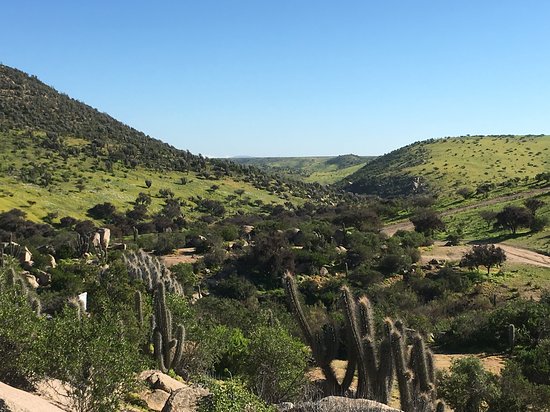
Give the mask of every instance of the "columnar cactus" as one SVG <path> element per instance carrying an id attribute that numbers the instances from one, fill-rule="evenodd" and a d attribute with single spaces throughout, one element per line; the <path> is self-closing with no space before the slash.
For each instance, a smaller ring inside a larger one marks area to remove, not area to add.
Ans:
<path id="1" fill-rule="evenodd" d="M 317 332 L 313 331 L 306 317 L 299 299 L 299 294 L 294 277 L 288 272 L 284 277 L 284 283 L 291 307 L 299 324 L 308 345 L 310 346 L 314 360 L 321 369 L 325 377 L 326 382 L 325 395 L 343 395 L 347 393 L 354 377 L 356 363 L 354 358 L 349 359 L 345 376 L 341 382 L 338 379 L 335 371 L 331 364 L 336 357 L 338 346 L 338 338 L 335 329 L 330 325 L 326 325 Z"/>
<path id="2" fill-rule="evenodd" d="M 131 252 L 125 253 L 123 257 L 128 270 L 129 275 L 133 278 L 142 281 L 145 285 L 147 291 L 152 293 L 158 283 L 163 283 L 167 291 L 183 295 L 183 287 L 175 278 L 169 270 L 155 257 L 141 250 L 137 252 Z"/>
<path id="3" fill-rule="evenodd" d="M 284 278 L 285 286 L 292 308 L 297 318 L 307 342 L 311 347 L 314 359 L 325 375 L 328 388 L 325 395 L 337 394 L 350 395 L 349 386 L 356 368 L 358 372 L 357 390 L 354 395 L 359 398 L 368 398 L 387 404 L 389 400 L 394 378 L 397 378 L 400 396 L 401 408 L 404 412 L 443 412 L 445 408 L 444 404 L 436 399 L 433 355 L 425 347 L 424 341 L 418 333 L 412 337 L 412 347 L 409 352 L 405 332 L 405 327 L 401 321 L 392 322 L 389 318 L 384 321 L 383 336 L 378 339 L 375 333 L 373 311 L 369 301 L 365 296 L 356 301 L 348 287 L 342 287 L 342 299 L 348 339 L 348 365 L 345 379 L 340 384 L 330 364 L 335 355 L 335 344 L 324 326 L 319 333 L 313 332 L 301 307 L 295 280 L 288 272 Z"/>
<path id="4" fill-rule="evenodd" d="M 514 324 L 509 324 L 508 327 L 508 340 L 510 351 L 512 352 L 515 346 L 516 342 L 516 329 Z"/>
<path id="5" fill-rule="evenodd" d="M 185 330 L 184 326 L 180 324 L 177 326 L 175 336 L 173 336 L 172 327 L 172 320 L 171 313 L 167 307 L 166 300 L 166 295 L 164 283 L 158 283 L 154 292 L 154 312 L 155 326 L 153 332 L 153 336 L 154 354 L 158 363 L 159 369 L 165 373 L 172 369 L 178 368 L 182 357 L 185 338 Z"/>

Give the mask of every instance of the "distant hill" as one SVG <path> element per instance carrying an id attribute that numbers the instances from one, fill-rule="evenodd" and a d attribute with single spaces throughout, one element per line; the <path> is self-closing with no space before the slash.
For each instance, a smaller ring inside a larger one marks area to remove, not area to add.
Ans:
<path id="1" fill-rule="evenodd" d="M 445 197 L 454 197 L 458 189 L 465 187 L 474 190 L 484 184 L 507 187 L 511 187 L 526 179 L 550 170 L 550 135 L 506 136 L 476 136 L 454 137 L 418 142 L 398 149 L 375 159 L 338 183 L 338 187 L 357 193 L 372 194 L 389 197 L 429 192 Z"/>
<path id="2" fill-rule="evenodd" d="M 358 170 L 375 157 L 369 156 L 359 156 L 352 154 L 347 154 L 334 157 L 327 156 L 313 157 L 249 157 L 247 156 L 232 158 L 234 162 L 245 165 L 252 165 L 271 173 L 276 173 L 307 182 L 317 182 L 323 184 L 332 184 L 342 179 Z"/>
<path id="3" fill-rule="evenodd" d="M 88 208 L 98 203 L 109 202 L 122 209 L 128 209 L 141 191 L 153 196 L 153 210 L 164 201 L 158 190 L 168 190 L 183 200 L 188 216 L 197 215 L 195 203 L 204 197 L 225 203 L 229 213 L 251 210 L 259 211 L 266 205 L 283 204 L 288 201 L 300 203 L 305 199 L 327 199 L 335 193 L 319 185 L 287 180 L 264 172 L 252 166 L 243 166 L 227 160 L 210 159 L 177 149 L 118 121 L 110 116 L 55 90 L 36 77 L 0 64 L 0 211 L 22 207 L 31 219 L 39 220 L 49 213 L 61 217 L 67 215 L 82 218 Z M 235 195 L 235 190 L 243 189 L 245 194 Z M 152 181 L 149 189 L 144 181 Z"/>

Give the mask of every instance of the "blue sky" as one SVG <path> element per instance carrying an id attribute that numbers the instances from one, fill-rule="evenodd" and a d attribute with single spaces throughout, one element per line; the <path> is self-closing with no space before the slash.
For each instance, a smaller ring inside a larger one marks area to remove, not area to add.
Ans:
<path id="1" fill-rule="evenodd" d="M 337 1 L 311 0 L 79 1 L 17 0 L 1 4 L 0 62 L 35 75 L 48 84 L 148 134 L 183 149 L 210 156 L 258 155 L 263 156 L 333 155 L 348 153 L 364 155 L 382 154 L 419 139 L 470 134 L 537 134 L 550 132 L 550 1 L 466 0 Z"/>

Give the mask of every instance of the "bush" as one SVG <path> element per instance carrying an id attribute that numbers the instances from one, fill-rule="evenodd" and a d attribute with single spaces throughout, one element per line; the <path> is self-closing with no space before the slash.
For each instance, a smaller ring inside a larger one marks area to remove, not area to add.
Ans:
<path id="1" fill-rule="evenodd" d="M 478 412 L 485 409 L 487 404 L 489 404 L 498 396 L 497 378 L 496 376 L 484 370 L 482 363 L 479 359 L 472 356 L 454 360 L 451 365 L 449 372 L 444 372 L 441 376 L 437 385 L 438 393 L 455 412 Z"/>
<path id="2" fill-rule="evenodd" d="M 521 366 L 523 372 L 530 381 L 539 384 L 550 385 L 550 339 L 543 339 L 533 348 L 520 349 L 516 355 L 516 360 Z"/>
<path id="3" fill-rule="evenodd" d="M 36 344 L 41 348 L 43 355 L 36 360 L 37 366 L 44 375 L 59 379 L 68 385 L 68 395 L 73 403 L 73 410 L 80 412 L 107 411 L 115 411 L 125 395 L 132 387 L 134 380 L 133 373 L 139 370 L 138 349 L 125 338 L 125 330 L 116 315 L 110 315 L 102 318 L 83 316 L 79 317 L 72 311 L 67 310 L 50 321 L 43 336 L 39 338 Z"/>
<path id="4" fill-rule="evenodd" d="M 249 299 L 251 297 L 256 295 L 257 291 L 255 286 L 249 281 L 242 277 L 235 275 L 233 275 L 228 278 L 219 281 L 212 289 L 218 296 L 226 298 L 234 299 L 242 301 Z"/>
<path id="5" fill-rule="evenodd" d="M 0 381 L 16 386 L 27 386 L 27 382 L 34 377 L 34 367 L 33 356 L 36 351 L 35 339 L 43 332 L 44 320 L 38 317 L 27 302 L 27 298 L 7 282 L 7 271 L 0 269 L 0 360 Z"/>
<path id="6" fill-rule="evenodd" d="M 216 412 L 239 411 L 270 412 L 276 412 L 275 407 L 266 405 L 263 401 L 251 393 L 241 381 L 237 379 L 232 379 L 224 381 L 209 379 L 204 382 L 212 394 L 211 396 L 204 398 L 199 406 L 199 412 Z"/>
<path id="7" fill-rule="evenodd" d="M 307 366 L 306 358 L 307 351 L 303 344 L 298 340 L 294 338 L 283 328 L 279 326 L 261 326 L 251 333 L 245 369 L 249 387 L 260 397 L 268 403 L 277 403 L 299 399 L 303 393 L 307 382 L 305 373 Z"/>

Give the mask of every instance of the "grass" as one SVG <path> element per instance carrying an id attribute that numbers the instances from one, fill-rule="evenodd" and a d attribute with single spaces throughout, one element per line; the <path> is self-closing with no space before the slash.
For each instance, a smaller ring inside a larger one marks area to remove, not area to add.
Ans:
<path id="1" fill-rule="evenodd" d="M 549 269 L 525 264 L 518 264 L 506 263 L 502 266 L 500 274 L 496 275 L 491 275 L 489 281 L 496 287 L 494 291 L 498 291 L 500 295 L 507 299 L 514 297 L 520 296 L 524 298 L 529 298 L 538 299 L 545 290 L 550 291 L 550 284 Z"/>
<path id="2" fill-rule="evenodd" d="M 282 204 L 287 200 L 273 193 L 258 189 L 247 182 L 228 177 L 218 180 L 207 180 L 198 177 L 195 173 L 161 172 L 141 168 L 129 169 L 117 162 L 111 171 L 107 171 L 105 165 L 101 162 L 79 155 L 64 159 L 50 151 L 36 146 L 36 142 L 42 137 L 40 133 L 34 134 L 35 141 L 27 140 L 22 135 L 2 133 L 0 137 L 2 144 L 0 151 L 0 212 L 16 208 L 24 210 L 29 218 L 36 221 L 43 219 L 49 213 L 57 213 L 58 217 L 69 216 L 82 219 L 86 217 L 86 210 L 98 203 L 111 202 L 120 210 L 129 209 L 140 192 L 150 193 L 153 201 L 149 211 L 154 212 L 159 210 L 164 200 L 158 196 L 159 189 L 169 189 L 188 203 L 183 209 L 187 217 L 195 218 L 199 215 L 194 209 L 195 204 L 189 201 L 190 197 L 200 197 L 222 201 L 229 214 L 242 210 L 246 212 L 258 212 L 262 204 Z M 41 165 L 52 173 L 52 183 L 46 187 L 31 183 L 24 183 L 19 179 L 20 169 Z M 80 146 L 88 142 L 71 137 L 70 144 L 74 146 Z M 245 193 L 240 197 L 234 194 L 235 189 L 244 189 Z M 289 200 L 299 205 L 303 200 L 290 196 Z M 145 180 L 152 180 L 151 188 L 146 188 Z M 186 177 L 188 181 L 185 185 L 181 184 L 181 177 Z M 229 202 L 226 198 L 231 195 L 237 197 Z M 213 184 L 219 187 L 214 190 L 210 189 Z M 80 182 L 83 188 L 78 188 Z"/>
<path id="3" fill-rule="evenodd" d="M 383 156 L 368 164 L 355 175 L 350 176 L 350 181 L 359 182 L 364 179 L 378 179 L 391 185 L 392 180 L 388 181 L 384 179 L 402 176 L 420 176 L 425 179 L 431 191 L 439 196 L 438 202 L 442 205 L 448 205 L 463 199 L 456 193 L 459 188 L 465 187 L 475 190 L 480 184 L 509 182 L 509 186 L 493 190 L 489 195 L 494 196 L 528 189 L 528 185 L 522 184 L 527 179 L 532 178 L 539 173 L 550 170 L 550 136 L 467 136 L 440 139 L 415 143 Z"/>
<path id="4" fill-rule="evenodd" d="M 254 158 L 237 158 L 232 160 L 242 164 L 253 165 L 269 172 L 281 174 L 296 179 L 311 183 L 315 182 L 323 184 L 331 184 L 341 180 L 362 168 L 372 158 L 352 155 L 345 155 L 334 157 L 276 157 Z"/>
<path id="5" fill-rule="evenodd" d="M 520 229 L 515 236 L 512 236 L 509 231 L 503 230 L 495 230 L 484 221 L 480 216 L 480 212 L 486 210 L 498 212 L 508 205 L 523 206 L 523 200 L 515 200 L 511 201 L 497 203 L 492 205 L 455 213 L 444 218 L 448 231 L 454 231 L 461 226 L 464 234 L 463 237 L 465 241 L 473 241 L 500 242 L 541 252 L 546 254 L 550 254 L 550 227 L 538 233 L 532 233 L 527 229 Z M 546 203 L 543 207 L 537 211 L 537 216 L 546 216 L 550 221 L 550 192 L 536 197 Z"/>

